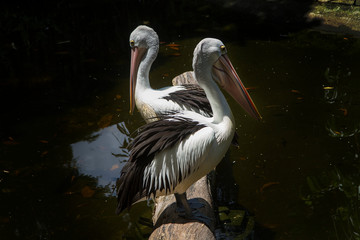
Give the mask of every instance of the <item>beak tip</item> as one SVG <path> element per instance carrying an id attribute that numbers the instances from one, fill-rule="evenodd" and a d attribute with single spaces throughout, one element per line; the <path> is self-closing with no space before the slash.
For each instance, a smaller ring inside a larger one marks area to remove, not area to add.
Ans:
<path id="1" fill-rule="evenodd" d="M 259 122 L 264 122 L 264 121 L 263 117 L 259 114 L 257 118 L 255 119 Z"/>
<path id="2" fill-rule="evenodd" d="M 263 117 L 259 114 L 261 113 L 257 113 L 257 115 L 255 117 L 256 120 L 260 122 L 264 121 L 263 120 Z"/>

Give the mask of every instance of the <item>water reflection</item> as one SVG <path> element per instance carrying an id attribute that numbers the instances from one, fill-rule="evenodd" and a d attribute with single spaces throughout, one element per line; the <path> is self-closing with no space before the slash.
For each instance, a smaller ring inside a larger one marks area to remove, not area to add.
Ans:
<path id="1" fill-rule="evenodd" d="M 326 128 L 329 132 L 329 136 L 343 138 L 352 137 L 360 132 L 360 123 L 351 119 L 347 118 L 340 117 L 333 114 L 332 114 L 327 121 Z"/>
<path id="2" fill-rule="evenodd" d="M 111 190 L 115 188 L 116 179 L 119 177 L 119 173 L 126 161 L 128 153 L 126 146 L 129 141 L 129 132 L 126 127 L 124 122 L 122 122 L 105 128 L 93 133 L 89 137 L 84 140 L 71 144 L 73 155 L 73 166 L 78 169 L 80 175 L 87 175 L 96 178 L 99 187 L 110 187 Z"/>

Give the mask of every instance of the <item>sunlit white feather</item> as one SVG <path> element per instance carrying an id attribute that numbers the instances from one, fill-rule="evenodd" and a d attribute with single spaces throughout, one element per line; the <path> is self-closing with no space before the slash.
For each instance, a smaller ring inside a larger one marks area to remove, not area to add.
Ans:
<path id="1" fill-rule="evenodd" d="M 173 193 L 182 193 L 196 181 L 215 168 L 225 154 L 232 140 L 234 132 L 234 128 L 231 119 L 226 119 L 220 124 L 215 125 L 211 123 L 211 118 L 206 118 L 198 114 L 191 112 L 185 112 L 183 116 L 192 119 L 197 122 L 206 126 L 192 134 L 182 141 L 178 143 L 173 147 L 157 153 L 151 163 L 145 168 L 143 182 L 144 186 L 151 186 L 147 189 L 160 189 L 165 188 L 166 177 L 169 181 L 170 185 L 169 193 L 165 190 L 156 192 L 156 196 Z M 181 175 L 182 181 L 178 182 Z"/>

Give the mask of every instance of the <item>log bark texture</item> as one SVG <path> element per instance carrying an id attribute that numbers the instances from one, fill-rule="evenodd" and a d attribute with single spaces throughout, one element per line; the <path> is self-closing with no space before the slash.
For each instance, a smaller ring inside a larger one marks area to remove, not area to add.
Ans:
<path id="1" fill-rule="evenodd" d="M 194 75 L 194 72 L 192 71 L 187 71 L 173 78 L 172 81 L 173 86 L 178 86 L 186 84 L 194 84 L 198 85 L 198 83 Z"/>
<path id="2" fill-rule="evenodd" d="M 204 176 L 190 187 L 187 191 L 187 199 L 191 201 L 196 201 L 204 204 L 204 207 L 197 210 L 200 212 L 210 220 L 208 225 L 198 220 L 191 220 L 180 217 L 176 211 L 176 204 L 174 195 L 164 196 L 158 198 L 153 216 L 153 222 L 155 229 L 149 238 L 150 240 L 161 239 L 175 239 L 179 240 L 183 239 L 190 240 L 194 239 L 199 240 L 215 240 L 214 232 L 215 226 L 215 221 L 210 184 L 208 180 L 208 176 Z"/>

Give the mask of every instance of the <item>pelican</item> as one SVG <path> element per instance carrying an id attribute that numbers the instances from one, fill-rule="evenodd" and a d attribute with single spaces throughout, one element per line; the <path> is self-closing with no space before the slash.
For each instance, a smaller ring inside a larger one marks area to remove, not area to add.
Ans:
<path id="1" fill-rule="evenodd" d="M 207 38 L 199 42 L 194 51 L 193 64 L 194 73 L 199 85 L 203 88 L 210 103 L 213 114 L 211 118 L 192 111 L 185 111 L 170 114 L 157 121 L 149 122 L 141 128 L 138 134 L 130 144 L 130 158 L 122 170 L 118 184 L 117 197 L 118 202 L 116 213 L 120 213 L 136 202 L 164 195 L 175 194 L 178 208 L 184 209 L 186 217 L 193 218 L 192 210 L 186 199 L 186 191 L 191 185 L 214 169 L 224 156 L 231 143 L 235 130 L 235 120 L 228 104 L 217 83 L 223 88 L 252 116 L 257 119 L 262 119 L 257 109 L 231 63 L 228 57 L 225 45 L 219 39 Z"/>
<path id="2" fill-rule="evenodd" d="M 211 108 L 204 92 L 197 84 L 188 84 L 177 86 L 166 87 L 159 89 L 152 89 L 149 82 L 149 72 L 152 64 L 157 56 L 159 48 L 159 39 L 157 33 L 151 28 L 140 24 L 130 35 L 131 58 L 130 77 L 130 114 L 132 115 L 134 111 L 135 105 L 146 122 L 154 121 L 161 115 L 170 111 L 178 111 L 189 110 L 197 112 L 205 116 L 212 116 Z M 191 74 L 187 75 L 191 78 Z"/>

